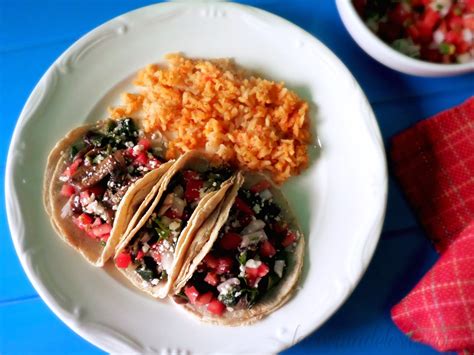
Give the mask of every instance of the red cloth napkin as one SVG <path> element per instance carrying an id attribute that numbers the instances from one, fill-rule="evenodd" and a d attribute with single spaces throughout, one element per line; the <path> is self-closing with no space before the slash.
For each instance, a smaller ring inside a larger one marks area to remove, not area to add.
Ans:
<path id="1" fill-rule="evenodd" d="M 394 173 L 398 179 L 418 217 L 441 256 L 434 266 L 402 301 L 392 309 L 392 319 L 400 329 L 414 340 L 428 344 L 441 351 L 454 351 L 466 353 L 474 353 L 474 96 L 459 106 L 443 112 L 429 119 L 423 121 L 393 138 L 391 154 Z"/>

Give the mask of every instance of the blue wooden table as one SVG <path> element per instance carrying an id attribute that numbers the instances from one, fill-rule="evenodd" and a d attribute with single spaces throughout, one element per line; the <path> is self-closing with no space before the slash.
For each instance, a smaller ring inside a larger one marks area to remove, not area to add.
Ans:
<path id="1" fill-rule="evenodd" d="M 322 328 L 285 353 L 294 354 L 435 354 L 434 350 L 411 341 L 394 326 L 389 315 L 390 308 L 406 294 L 438 258 L 424 235 L 395 182 L 391 179 L 387 214 L 382 236 L 375 255 L 365 276 L 348 301 Z M 151 3 L 145 0 L 51 0 L 47 1 L 27 0 L 0 0 L 0 118 L 3 126 L 0 130 L 0 159 L 3 179 L 9 142 L 21 109 L 37 81 L 57 57 L 75 41 L 91 29 L 120 14 Z M 325 43 L 348 67 L 362 86 L 375 112 L 386 144 L 393 134 L 428 116 L 457 104 L 474 94 L 474 74 L 454 78 L 430 79 L 407 76 L 386 68 L 368 57 L 352 40 L 343 26 L 333 0 L 249 0 L 242 2 L 277 14 L 304 28 Z M 25 276 L 13 248 L 7 223 L 4 203 L 0 207 L 0 354 L 53 353 L 71 353 L 92 354 L 103 353 L 67 328 L 47 307 L 39 297 Z"/>

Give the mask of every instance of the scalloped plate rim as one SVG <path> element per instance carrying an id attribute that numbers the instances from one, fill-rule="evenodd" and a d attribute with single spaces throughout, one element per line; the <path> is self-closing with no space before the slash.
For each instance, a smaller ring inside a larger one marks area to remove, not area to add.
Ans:
<path id="1" fill-rule="evenodd" d="M 15 250 L 23 268 L 29 279 L 40 296 L 54 313 L 70 328 L 86 340 L 100 348 L 107 350 L 107 345 L 91 334 L 73 319 L 73 314 L 62 308 L 37 277 L 22 254 L 23 248 L 17 236 L 18 230 L 14 218 L 14 211 L 10 209 L 12 205 L 20 205 L 15 189 L 13 180 L 12 167 L 14 163 L 13 158 L 22 128 L 35 112 L 30 108 L 33 104 L 39 105 L 41 101 L 34 103 L 33 97 L 45 82 L 51 79 L 52 75 L 58 75 L 53 70 L 59 70 L 60 63 L 66 62 L 71 55 L 77 48 L 99 32 L 106 26 L 118 21 L 124 13 L 106 22 L 92 30 L 80 38 L 64 51 L 53 63 L 41 78 L 32 91 L 21 112 L 10 142 L 5 173 L 5 197 L 7 217 Z M 351 294 L 362 277 L 374 254 L 381 232 L 386 209 L 388 186 L 388 175 L 383 143 L 373 111 L 362 90 L 353 76 L 345 66 L 330 49 L 309 33 L 287 20 L 264 10 L 245 5 L 230 3 L 213 3 L 212 6 L 229 6 L 237 8 L 242 11 L 252 11 L 266 17 L 265 19 L 299 30 L 302 37 L 310 43 L 323 47 L 339 70 L 343 70 L 354 82 L 358 94 L 367 106 L 368 114 L 365 124 L 374 143 L 378 148 L 378 159 L 384 170 L 381 177 L 380 210 L 365 243 L 368 249 L 364 251 L 368 257 L 363 260 L 356 280 L 352 280 L 342 299 L 338 300 L 333 308 L 327 309 L 322 321 L 314 326 L 313 330 L 298 338 L 298 342 L 323 325 L 342 305 Z M 149 5 L 126 13 L 127 15 L 142 11 L 147 8 L 162 7 L 172 7 L 177 4 L 169 3 L 162 3 Z M 282 345 L 279 350 L 281 351 L 295 343 Z M 191 6 L 200 6 L 195 3 Z"/>

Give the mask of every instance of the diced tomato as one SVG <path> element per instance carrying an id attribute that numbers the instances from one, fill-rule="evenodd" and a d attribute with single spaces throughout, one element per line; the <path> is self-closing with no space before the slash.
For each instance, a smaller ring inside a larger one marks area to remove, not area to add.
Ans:
<path id="1" fill-rule="evenodd" d="M 262 263 L 257 269 L 258 274 L 257 272 L 258 277 L 262 277 L 266 276 L 269 272 L 269 266 L 264 263 Z"/>
<path id="2" fill-rule="evenodd" d="M 233 264 L 233 260 L 229 257 L 220 257 L 218 260 L 218 265 L 216 269 L 217 274 L 221 275 L 222 274 L 229 273 L 227 272 L 231 271 Z"/>
<path id="3" fill-rule="evenodd" d="M 262 262 L 258 267 L 254 268 L 253 268 L 246 267 L 245 271 L 247 277 L 248 275 L 250 278 L 254 278 L 263 277 L 267 275 L 269 271 L 269 266 Z"/>
<path id="4" fill-rule="evenodd" d="M 272 226 L 273 231 L 278 234 L 286 234 L 288 229 L 286 225 L 278 223 L 274 223 Z"/>
<path id="5" fill-rule="evenodd" d="M 115 262 L 118 268 L 127 268 L 131 262 L 131 257 L 130 253 L 123 251 L 115 258 Z"/>
<path id="6" fill-rule="evenodd" d="M 85 213 L 80 214 L 77 218 L 73 218 L 74 223 L 78 226 L 79 229 L 84 230 L 91 224 L 93 223 L 93 218 L 89 215 Z"/>
<path id="7" fill-rule="evenodd" d="M 295 242 L 297 238 L 295 233 L 291 231 L 288 231 L 286 235 L 283 239 L 281 243 L 284 248 L 285 248 L 291 245 Z"/>
<path id="8" fill-rule="evenodd" d="M 448 27 L 452 30 L 461 32 L 464 24 L 463 19 L 463 18 L 459 16 L 450 16 L 448 20 L 447 21 Z"/>
<path id="9" fill-rule="evenodd" d="M 105 191 L 105 187 L 104 187 L 100 185 L 96 185 L 92 187 L 88 189 L 88 190 L 90 194 L 94 194 L 97 198 L 97 196 L 101 196 Z"/>
<path id="10" fill-rule="evenodd" d="M 226 307 L 223 303 L 216 299 L 214 299 L 208 304 L 207 309 L 210 313 L 217 314 L 215 315 L 221 316 L 224 312 L 226 308 Z"/>
<path id="11" fill-rule="evenodd" d="M 203 187 L 204 183 L 202 180 L 196 179 L 189 179 L 191 180 L 187 180 L 186 187 L 184 194 L 186 201 L 190 203 L 196 201 L 200 199 L 200 189 Z"/>
<path id="12" fill-rule="evenodd" d="M 199 292 L 197 290 L 194 286 L 185 286 L 184 294 L 185 292 L 185 294 L 188 298 L 191 304 L 195 304 L 196 301 L 199 296 Z"/>
<path id="13" fill-rule="evenodd" d="M 233 250 L 237 249 L 240 245 L 242 240 L 242 238 L 239 234 L 230 232 L 223 235 L 222 239 L 220 241 L 220 245 L 222 249 L 227 250 Z"/>
<path id="14" fill-rule="evenodd" d="M 171 219 L 181 219 L 182 217 L 182 215 L 178 213 L 175 209 L 171 208 L 170 208 L 163 214 L 167 217 Z"/>
<path id="15" fill-rule="evenodd" d="M 470 31 L 474 31 L 474 14 L 468 14 L 470 15 L 465 15 L 463 18 L 463 24 L 466 28 L 472 30 Z M 473 2 L 474 4 L 474 1 Z M 473 10 L 474 12 L 474 9 Z"/>
<path id="16" fill-rule="evenodd" d="M 61 194 L 66 197 L 69 197 L 75 194 L 75 188 L 71 185 L 66 183 L 62 186 L 61 190 Z"/>
<path id="17" fill-rule="evenodd" d="M 258 281 L 259 280 L 263 277 L 267 275 L 269 271 L 269 267 L 265 263 L 261 263 L 257 268 L 250 268 L 246 267 L 245 272 L 246 279 L 250 286 L 254 287 Z"/>
<path id="18" fill-rule="evenodd" d="M 453 44 L 455 44 L 455 45 L 462 41 L 462 37 L 461 34 L 455 31 L 448 31 L 445 35 L 445 42 Z"/>
<path id="19" fill-rule="evenodd" d="M 204 264 L 210 269 L 215 269 L 218 267 L 219 263 L 218 259 L 211 254 L 207 254 L 203 260 Z"/>
<path id="20" fill-rule="evenodd" d="M 146 138 L 142 138 L 138 141 L 138 145 L 141 145 L 145 151 L 149 150 L 151 146 L 151 141 Z"/>
<path id="21" fill-rule="evenodd" d="M 91 225 L 91 227 L 94 227 L 99 226 L 103 223 L 101 219 L 98 217 L 97 216 L 94 220 L 94 221 Z"/>
<path id="22" fill-rule="evenodd" d="M 461 54 L 468 52 L 471 46 L 466 42 L 464 41 L 459 42 L 461 43 L 456 44 L 456 53 Z"/>
<path id="23" fill-rule="evenodd" d="M 204 281 L 213 286 L 217 286 L 217 285 L 219 282 L 219 277 L 215 272 L 211 271 L 210 272 L 209 271 L 204 279 Z"/>
<path id="24" fill-rule="evenodd" d="M 271 187 L 271 183 L 270 182 L 266 180 L 263 180 L 258 183 L 254 185 L 250 188 L 250 191 L 254 193 L 258 193 Z"/>
<path id="25" fill-rule="evenodd" d="M 79 166 L 82 162 L 83 160 L 79 158 L 72 162 L 72 164 L 67 167 L 62 175 L 69 178 L 73 176 L 77 170 Z"/>
<path id="26" fill-rule="evenodd" d="M 245 201 L 238 197 L 236 197 L 234 204 L 237 209 L 247 214 L 252 215 L 254 214 L 253 210 L 250 207 Z"/>
<path id="27" fill-rule="evenodd" d="M 427 28 L 432 32 L 437 23 L 440 19 L 441 17 L 439 13 L 439 12 L 433 10 L 429 7 L 427 8 L 426 8 L 423 16 L 422 21 L 423 26 Z"/>
<path id="28" fill-rule="evenodd" d="M 112 229 L 112 226 L 108 223 L 104 223 L 100 225 L 92 228 L 91 230 L 93 235 L 97 237 L 100 237 L 104 235 L 109 234 L 109 236 Z"/>
<path id="29" fill-rule="evenodd" d="M 135 157 L 134 162 L 135 165 L 145 166 L 148 164 L 149 160 L 148 155 L 146 152 L 142 151 Z"/>
<path id="30" fill-rule="evenodd" d="M 210 303 L 210 302 L 213 298 L 213 293 L 211 292 L 207 292 L 198 296 L 195 303 L 198 305 L 206 305 Z"/>
<path id="31" fill-rule="evenodd" d="M 276 253 L 276 251 L 272 244 L 267 240 L 265 240 L 260 246 L 260 252 L 261 256 L 270 258 L 274 256 Z"/>
<path id="32" fill-rule="evenodd" d="M 407 20 L 411 18 L 411 13 L 405 5 L 401 3 L 398 3 L 393 9 L 388 12 L 388 17 L 390 21 L 398 25 L 403 26 Z"/>
<path id="33" fill-rule="evenodd" d="M 144 252 L 142 250 L 138 250 L 137 254 L 135 258 L 137 260 L 141 260 L 144 256 Z"/>

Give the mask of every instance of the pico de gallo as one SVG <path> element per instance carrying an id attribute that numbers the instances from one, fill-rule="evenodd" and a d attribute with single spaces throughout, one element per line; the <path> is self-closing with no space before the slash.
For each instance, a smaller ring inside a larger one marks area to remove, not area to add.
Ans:
<path id="1" fill-rule="evenodd" d="M 431 62 L 440 63 L 464 63 L 474 61 L 474 0 L 353 0 L 354 7 L 369 28 L 380 38 L 397 50 L 409 56 Z"/>
<path id="2" fill-rule="evenodd" d="M 266 180 L 256 184 L 249 189 L 240 189 L 231 209 L 227 220 L 219 232 L 218 238 L 210 251 L 204 258 L 191 278 L 180 293 L 174 296 L 175 302 L 182 304 L 189 303 L 197 307 L 201 307 L 211 314 L 221 316 L 226 312 L 231 312 L 250 308 L 262 298 L 268 291 L 276 286 L 284 276 L 287 269 L 288 253 L 292 252 L 300 236 L 298 231 L 292 230 L 284 220 L 280 207 L 273 200 L 270 183 Z"/>
<path id="3" fill-rule="evenodd" d="M 205 172 L 199 172 L 192 170 L 186 170 L 178 172 L 174 175 L 153 212 L 142 228 L 137 233 L 123 251 L 116 256 L 115 261 L 117 267 L 124 268 L 133 267 L 135 271 L 142 279 L 142 287 L 157 286 L 162 280 L 166 280 L 173 263 L 175 250 L 178 239 L 199 202 L 206 193 L 219 189 L 222 183 L 232 175 L 232 171 L 228 167 L 212 168 Z"/>
<path id="4" fill-rule="evenodd" d="M 118 206 L 130 185 L 151 170 L 161 166 L 162 160 L 152 147 L 151 140 L 135 127 L 132 118 L 125 118 L 120 120 L 109 120 L 103 128 L 90 130 L 80 140 L 70 147 L 67 166 L 59 178 L 62 184 L 61 195 L 67 199 L 61 213 L 61 218 L 71 218 L 75 225 L 93 239 L 104 246 L 110 235 Z"/>

